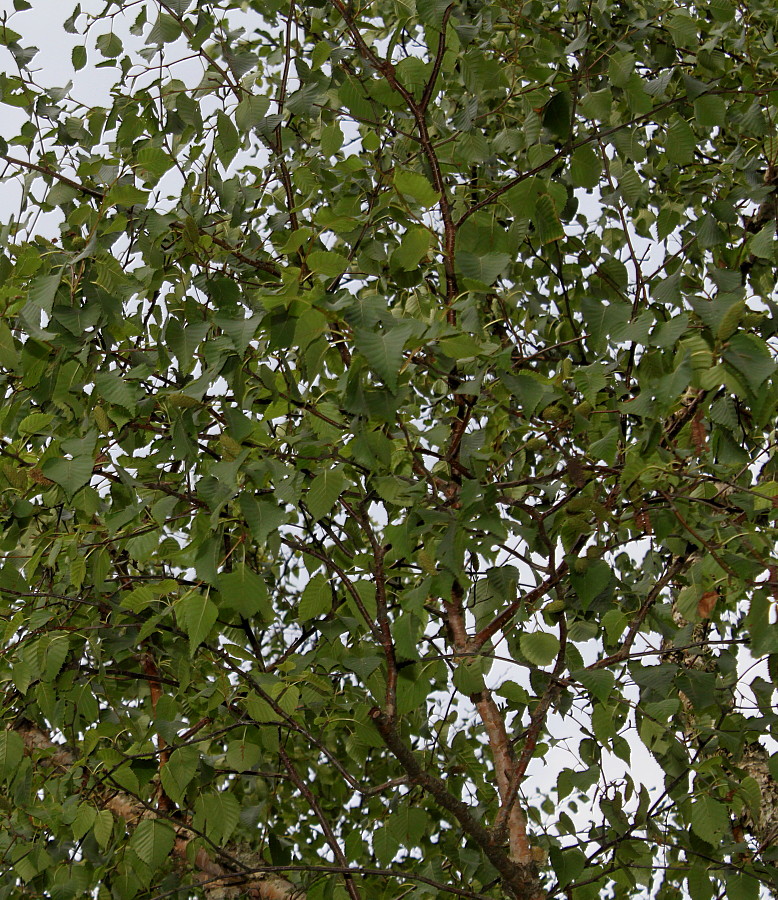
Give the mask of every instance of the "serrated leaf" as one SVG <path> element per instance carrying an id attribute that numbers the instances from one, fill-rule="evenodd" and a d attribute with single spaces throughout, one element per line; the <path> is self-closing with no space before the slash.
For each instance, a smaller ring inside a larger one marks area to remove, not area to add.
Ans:
<path id="1" fill-rule="evenodd" d="M 16 731 L 10 730 L 4 730 L 0 732 L 0 779 L 7 781 L 15 774 L 18 767 L 21 762 L 23 755 L 24 746 L 22 738 Z"/>
<path id="2" fill-rule="evenodd" d="M 239 772 L 247 772 L 257 768 L 262 758 L 262 748 L 256 743 L 245 739 L 230 741 L 225 758 L 225 763 L 228 768 L 233 769 Z"/>
<path id="3" fill-rule="evenodd" d="M 693 130 L 686 121 L 676 114 L 672 119 L 668 128 L 665 142 L 666 152 L 669 160 L 676 165 L 687 165 L 693 161 L 697 140 Z"/>
<path id="4" fill-rule="evenodd" d="M 44 680 L 49 681 L 53 680 L 59 673 L 70 650 L 70 640 L 67 634 L 54 635 L 51 640 L 46 644 L 43 670 L 41 676 Z"/>
<path id="5" fill-rule="evenodd" d="M 87 803 L 82 803 L 79 807 L 71 827 L 72 828 L 73 836 L 76 841 L 80 841 L 93 826 L 96 820 L 98 811 L 92 806 Z"/>
<path id="6" fill-rule="evenodd" d="M 232 572 L 224 573 L 219 576 L 219 590 L 225 605 L 234 609 L 245 618 L 250 618 L 258 614 L 266 621 L 271 621 L 273 612 L 268 600 L 268 592 L 264 580 L 247 566 L 241 563 L 234 568 Z"/>
<path id="7" fill-rule="evenodd" d="M 414 330 L 412 325 L 398 324 L 382 332 L 358 328 L 354 332 L 354 342 L 357 348 L 367 361 L 370 367 L 384 382 L 391 391 L 397 390 L 399 372 L 403 362 L 403 354 L 405 343 Z"/>
<path id="8" fill-rule="evenodd" d="M 615 683 L 615 677 L 612 672 L 603 669 L 597 670 L 588 670 L 584 669 L 572 672 L 572 677 L 581 682 L 587 690 L 603 703 L 607 701 L 609 695 Z"/>
<path id="9" fill-rule="evenodd" d="M 78 44 L 73 48 L 71 56 L 72 64 L 75 70 L 78 71 L 84 68 L 87 62 L 87 55 L 86 46 Z"/>
<path id="10" fill-rule="evenodd" d="M 326 126 L 322 131 L 320 146 L 322 155 L 328 158 L 336 154 L 341 148 L 344 142 L 344 137 L 340 127 L 337 123 L 333 123 Z"/>
<path id="11" fill-rule="evenodd" d="M 93 473 L 94 463 L 92 456 L 79 456 L 69 459 L 63 458 L 46 460 L 41 469 L 45 477 L 60 485 L 68 496 L 72 498 L 79 489 L 89 482 Z"/>
<path id="12" fill-rule="evenodd" d="M 107 206 L 124 206 L 128 207 L 137 205 L 144 207 L 148 201 L 149 193 L 130 184 L 116 184 L 109 191 L 104 201 Z"/>
<path id="13" fill-rule="evenodd" d="M 211 792 L 200 795 L 195 807 L 195 826 L 203 829 L 210 840 L 218 844 L 224 844 L 232 834 L 238 822 L 240 813 L 240 807 L 236 798 L 230 792 Z"/>
<path id="14" fill-rule="evenodd" d="M 570 163 L 571 178 L 573 186 L 586 189 L 592 189 L 597 186 L 602 175 L 602 161 L 591 145 L 587 144 L 578 148 L 572 155 Z"/>
<path id="15" fill-rule="evenodd" d="M 585 572 L 579 574 L 571 570 L 570 579 L 573 587 L 585 608 L 606 588 L 611 579 L 612 572 L 610 566 L 602 560 L 595 560 L 590 562 Z"/>
<path id="16" fill-rule="evenodd" d="M 715 846 L 719 843 L 724 834 L 729 830 L 730 820 L 728 811 L 725 805 L 708 796 L 702 796 L 693 802 L 691 814 L 691 826 L 695 833 L 706 842 Z"/>
<path id="17" fill-rule="evenodd" d="M 302 593 L 297 612 L 298 618 L 302 621 L 313 619 L 330 611 L 333 602 L 332 591 L 328 578 L 320 573 L 311 578 Z"/>
<path id="18" fill-rule="evenodd" d="M 520 640 L 521 653 L 532 663 L 539 666 L 545 666 L 551 663 L 557 656 L 559 649 L 559 640 L 555 635 L 545 632 L 522 633 Z"/>
<path id="19" fill-rule="evenodd" d="M 187 634 L 190 642 L 190 655 L 194 653 L 198 646 L 206 637 L 215 623 L 218 615 L 218 610 L 214 603 L 203 593 L 193 591 L 179 600 L 176 606 L 176 617 L 179 624 Z"/>
<path id="20" fill-rule="evenodd" d="M 385 866 L 390 864 L 396 855 L 399 848 L 399 839 L 388 827 L 382 826 L 374 833 L 372 840 L 374 852 L 379 863 Z"/>
<path id="21" fill-rule="evenodd" d="M 152 872 L 156 871 L 168 857 L 173 848 L 175 841 L 175 831 L 171 825 L 160 819 L 143 819 L 136 828 L 130 840 L 129 845 L 142 861 L 148 865 Z"/>
<path id="22" fill-rule="evenodd" d="M 331 512 L 346 484 L 346 478 L 342 471 L 336 468 L 326 470 L 314 478 L 305 497 L 306 505 L 315 522 Z"/>
<path id="23" fill-rule="evenodd" d="M 394 185 L 398 193 L 409 198 L 425 208 L 433 206 L 439 201 L 440 195 L 424 175 L 412 171 L 397 169 L 394 176 Z"/>
<path id="24" fill-rule="evenodd" d="M 264 500 L 259 500 L 244 491 L 240 496 L 239 501 L 241 511 L 244 516 L 254 538 L 260 543 L 264 543 L 270 535 L 276 531 L 286 520 L 286 513 L 275 503 Z"/>
<path id="25" fill-rule="evenodd" d="M 132 413 L 136 407 L 136 391 L 129 383 L 116 372 L 103 372 L 95 375 L 95 383 L 96 397 L 103 398 L 110 403 L 122 407 Z"/>
<path id="26" fill-rule="evenodd" d="M 61 273 L 57 272 L 58 273 L 45 276 L 40 276 L 34 279 L 30 285 L 28 293 L 28 301 L 40 309 L 48 315 L 51 313 L 52 304 L 61 281 Z"/>
<path id="27" fill-rule="evenodd" d="M 753 334 L 738 333 L 731 337 L 728 345 L 723 354 L 724 360 L 741 374 L 752 391 L 756 393 L 764 382 L 774 373 L 776 366 L 766 345 L 760 338 Z"/>
<path id="28" fill-rule="evenodd" d="M 186 746 L 175 749 L 165 765 L 161 767 L 160 774 L 162 785 L 167 795 L 179 806 L 183 804 L 186 789 L 199 769 L 200 754 L 196 746 Z"/>
<path id="29" fill-rule="evenodd" d="M 775 261 L 775 242 L 776 222 L 772 221 L 762 227 L 760 231 L 751 238 L 748 244 L 748 249 L 754 256 L 771 261 Z"/>
<path id="30" fill-rule="evenodd" d="M 47 413 L 32 413 L 24 418 L 18 425 L 19 434 L 27 434 L 46 433 L 49 424 L 54 420 L 55 416 Z"/>
<path id="31" fill-rule="evenodd" d="M 726 106 L 723 97 L 717 94 L 703 94 L 694 101 L 695 120 L 700 126 L 705 128 L 722 127 L 726 121 Z"/>
<path id="32" fill-rule="evenodd" d="M 312 271 L 330 277 L 335 277 L 343 273 L 349 267 L 349 262 L 347 258 L 336 252 L 316 250 L 309 253 L 306 258 L 306 263 Z"/>
<path id="33" fill-rule="evenodd" d="M 558 216 L 554 201 L 550 194 L 544 193 L 539 195 L 536 201 L 533 220 L 540 244 L 545 245 L 564 238 L 564 230 Z"/>
<path id="34" fill-rule="evenodd" d="M 227 164 L 233 157 L 239 148 L 241 140 L 239 133 L 233 122 L 231 117 L 227 115 L 221 110 L 217 110 L 217 137 L 214 143 L 216 149 L 220 160 L 223 164 Z"/>
<path id="35" fill-rule="evenodd" d="M 392 265 L 406 271 L 411 271 L 417 268 L 422 259 L 426 256 L 429 250 L 432 237 L 428 229 L 421 227 L 410 227 L 402 237 L 400 246 L 392 254 Z"/>
<path id="36" fill-rule="evenodd" d="M 477 254 L 461 250 L 457 252 L 456 261 L 459 268 L 464 276 L 481 282 L 487 285 L 491 285 L 507 266 L 510 261 L 508 254 L 502 253 L 494 253 Z"/>

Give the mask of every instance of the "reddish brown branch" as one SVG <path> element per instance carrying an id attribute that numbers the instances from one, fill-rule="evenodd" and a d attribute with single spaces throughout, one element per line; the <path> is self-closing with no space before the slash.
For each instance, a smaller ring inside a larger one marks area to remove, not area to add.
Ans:
<path id="1" fill-rule="evenodd" d="M 433 94 L 440 71 L 444 57 L 446 48 L 446 33 L 448 21 L 454 9 L 454 5 L 452 2 L 445 10 L 442 19 L 440 35 L 435 58 L 433 62 L 432 69 L 430 76 L 419 104 L 419 108 L 422 114 L 425 114 Z"/>

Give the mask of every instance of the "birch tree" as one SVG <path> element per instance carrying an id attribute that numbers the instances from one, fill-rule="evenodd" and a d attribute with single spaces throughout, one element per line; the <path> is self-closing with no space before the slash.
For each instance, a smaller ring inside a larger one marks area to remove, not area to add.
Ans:
<path id="1" fill-rule="evenodd" d="M 4 0 L 1 25 L 0 249 L 0 898 L 261 898 L 265 900 L 711 898 L 749 900 L 778 891 L 778 761 L 774 690 L 778 679 L 775 233 L 778 196 L 778 55 L 773 1 L 457 0 L 113 0 L 62 9 L 74 79 L 55 84 L 46 63 L 53 46 L 32 47 L 35 2 Z"/>

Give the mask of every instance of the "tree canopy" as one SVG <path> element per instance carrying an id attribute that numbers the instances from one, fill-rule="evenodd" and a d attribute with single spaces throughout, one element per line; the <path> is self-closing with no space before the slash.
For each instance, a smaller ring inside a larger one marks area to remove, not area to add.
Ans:
<path id="1" fill-rule="evenodd" d="M 774 0 L 619 1 L 615 0 L 112 0 L 75 7 L 64 25 L 73 42 L 73 83 L 55 85 L 26 34 L 36 2 L 13 0 L 2 15 L 0 97 L 14 128 L 0 139 L 0 309 L 0 686 L 0 898 L 232 898 L 351 900 L 646 897 L 749 900 L 778 890 L 778 717 L 776 366 L 776 219 L 778 211 L 778 59 Z M 91 81 L 111 87 L 98 102 Z"/>

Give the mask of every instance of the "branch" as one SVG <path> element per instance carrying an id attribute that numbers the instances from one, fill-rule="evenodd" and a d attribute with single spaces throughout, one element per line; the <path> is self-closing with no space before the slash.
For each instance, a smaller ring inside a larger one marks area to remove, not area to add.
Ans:
<path id="1" fill-rule="evenodd" d="M 466 834 L 483 852 L 502 877 L 505 884 L 518 900 L 537 900 L 537 875 L 534 865 L 525 866 L 511 860 L 505 850 L 494 843 L 490 831 L 477 820 L 469 806 L 449 792 L 443 780 L 430 774 L 417 760 L 412 750 L 406 746 L 398 734 L 395 723 L 376 707 L 370 714 L 387 746 L 398 760 L 412 782 L 417 784 L 429 793 L 439 805 L 454 816 Z"/>
<path id="2" fill-rule="evenodd" d="M 485 689 L 473 700 L 486 730 L 494 762 L 499 794 L 501 801 L 501 808 L 498 814 L 497 821 L 507 826 L 509 852 L 512 859 L 521 865 L 530 867 L 534 861 L 528 836 L 525 816 L 519 805 L 514 802 L 518 790 L 512 786 L 520 780 L 516 775 L 516 761 L 512 746 L 506 731 L 504 718 L 492 696 L 491 691 Z M 495 834 L 501 835 L 497 842 L 502 844 L 502 828 L 495 827 Z"/>
<path id="3" fill-rule="evenodd" d="M 100 191 L 76 181 L 56 171 L 40 165 L 13 157 L 2 154 L 0 154 L 0 159 L 11 165 L 15 165 L 28 170 L 35 171 L 69 186 L 78 191 L 101 201 L 103 200 L 105 195 Z"/>
<path id="4" fill-rule="evenodd" d="M 419 108 L 422 113 L 426 113 L 427 108 L 431 99 L 440 71 L 445 53 L 446 45 L 446 33 L 448 21 L 454 9 L 454 5 L 452 2 L 445 10 L 442 18 L 441 29 L 435 60 L 434 60 L 430 77 L 425 87 L 423 95 L 419 103 Z"/>
<path id="5" fill-rule="evenodd" d="M 348 870 L 348 863 L 336 835 L 315 796 L 306 783 L 300 776 L 280 741 L 279 743 L 279 755 L 293 782 L 307 802 L 318 819 L 328 843 L 339 865 Z M 355 881 L 351 874 L 345 874 L 344 880 L 347 891 L 352 900 L 361 900 Z"/>
<path id="6" fill-rule="evenodd" d="M 433 142 L 430 136 L 425 116 L 426 108 L 414 98 L 413 94 L 398 81 L 395 68 L 391 61 L 382 59 L 367 44 L 361 34 L 347 5 L 341 0 L 329 0 L 344 20 L 359 53 L 383 75 L 390 87 L 404 99 L 414 119 L 419 135 L 419 142 L 430 168 L 434 188 L 440 195 L 438 206 L 444 228 L 444 252 L 443 256 L 446 284 L 446 298 L 449 324 L 454 324 L 456 314 L 451 306 L 458 293 L 458 288 L 454 265 L 455 246 L 457 226 L 452 218 L 452 208 L 448 195 L 447 188 Z M 441 43 L 444 47 L 445 21 L 438 50 L 442 64 Z M 424 92 L 431 91 L 436 77 L 434 72 Z M 445 11 L 446 21 L 453 8 L 453 4 Z"/>
<path id="7" fill-rule="evenodd" d="M 603 668 L 625 660 L 629 657 L 631 648 L 647 615 L 663 589 L 687 567 L 691 557 L 691 553 L 675 558 L 662 576 L 655 584 L 630 624 L 627 634 L 621 647 L 617 653 L 599 660 L 587 667 L 590 671 Z"/>
<path id="8" fill-rule="evenodd" d="M 567 629 L 564 616 L 559 621 L 560 635 L 560 646 L 551 679 L 531 716 L 531 722 L 526 732 L 522 752 L 516 765 L 501 809 L 494 826 L 495 835 L 498 840 L 507 827 L 510 835 L 513 828 L 512 817 L 519 789 L 536 746 L 538 737 L 545 723 L 548 711 L 561 686 L 559 677 L 564 669 L 567 639 Z"/>
<path id="9" fill-rule="evenodd" d="M 474 636 L 471 642 L 471 648 L 478 650 L 518 612 L 523 605 L 531 605 L 555 586 L 568 571 L 568 564 L 563 561 L 552 575 L 539 585 L 521 597 L 518 597 L 513 601 L 497 616 Z"/>

